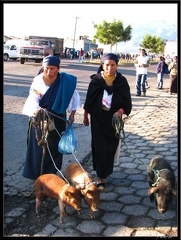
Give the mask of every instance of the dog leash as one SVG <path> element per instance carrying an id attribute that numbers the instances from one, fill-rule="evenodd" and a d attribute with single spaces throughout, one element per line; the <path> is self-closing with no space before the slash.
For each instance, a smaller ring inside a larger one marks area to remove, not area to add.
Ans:
<path id="1" fill-rule="evenodd" d="M 115 135 L 117 138 L 121 139 L 121 143 L 122 141 L 126 147 L 128 152 L 132 154 L 136 159 L 140 161 L 140 162 L 148 167 L 154 172 L 155 176 L 157 176 L 158 180 L 157 181 L 161 180 L 160 179 L 159 172 L 159 170 L 156 170 L 151 167 L 150 166 L 146 164 L 131 151 L 128 147 L 124 139 L 125 139 L 124 124 L 122 117 L 122 116 L 121 114 L 121 118 L 116 117 L 118 116 L 113 116 L 112 120 L 112 124 L 116 132 Z"/>
<path id="2" fill-rule="evenodd" d="M 64 179 L 68 184 L 70 184 L 67 179 L 66 179 L 62 173 L 57 167 L 52 156 L 48 143 L 48 141 L 46 141 L 47 145 L 47 148 L 51 158 L 54 165 L 54 166 Z M 51 119 L 49 115 L 49 113 L 46 109 L 44 109 L 44 110 L 48 117 L 50 122 L 51 122 L 53 126 L 60 138 L 61 138 L 61 134 L 60 134 L 55 126 L 54 122 Z M 87 177 L 89 178 L 89 175 L 88 174 L 82 166 L 78 160 L 73 152 L 71 152 L 74 157 L 76 161 L 84 172 Z M 51 114 L 63 120 L 67 123 L 69 123 L 69 120 L 71 119 L 66 119 L 56 115 L 57 114 L 52 114 L 52 111 L 50 114 Z"/>

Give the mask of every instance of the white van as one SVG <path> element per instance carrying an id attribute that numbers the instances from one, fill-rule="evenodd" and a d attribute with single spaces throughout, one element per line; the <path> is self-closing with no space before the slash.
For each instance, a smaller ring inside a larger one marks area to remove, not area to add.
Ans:
<path id="1" fill-rule="evenodd" d="M 17 46 L 15 45 L 10 45 L 4 44 L 4 50 L 3 57 L 4 61 L 7 61 L 9 59 L 17 60 L 18 59 L 19 51 Z"/>
<path id="2" fill-rule="evenodd" d="M 19 47 L 22 45 L 27 43 L 27 41 L 19 40 L 9 40 L 4 44 L 4 48 L 3 57 L 4 61 L 7 61 L 9 59 L 17 60 L 19 57 Z"/>

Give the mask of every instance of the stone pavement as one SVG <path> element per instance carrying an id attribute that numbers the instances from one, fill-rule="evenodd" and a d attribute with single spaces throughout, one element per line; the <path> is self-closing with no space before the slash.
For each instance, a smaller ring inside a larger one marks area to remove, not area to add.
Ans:
<path id="1" fill-rule="evenodd" d="M 150 203 L 148 192 L 147 172 L 146 167 L 150 160 L 154 157 L 159 155 L 170 161 L 173 168 L 174 168 L 177 182 L 178 178 L 178 171 L 177 154 L 178 150 L 177 129 L 177 94 L 169 95 L 166 90 L 161 91 L 148 89 L 146 97 L 140 97 L 132 96 L 133 104 L 133 109 L 129 117 L 125 119 L 124 129 L 125 133 L 125 140 L 126 145 L 122 142 L 121 147 L 119 164 L 115 165 L 113 174 L 105 180 L 106 188 L 101 194 L 100 209 L 94 220 L 90 219 L 88 208 L 83 202 L 82 215 L 74 214 L 71 208 L 67 208 L 69 215 L 64 218 L 64 223 L 61 225 L 59 221 L 59 211 L 58 204 L 52 211 L 58 216 L 51 221 L 40 231 L 33 235 L 38 237 L 45 236 L 76 237 L 132 237 L 130 236 L 174 237 L 178 237 L 178 226 L 177 215 L 178 209 L 176 197 L 174 199 L 175 205 L 171 203 L 166 213 L 160 214 L 154 203 Z M 62 172 L 63 173 L 68 164 L 77 160 L 86 166 L 96 180 L 95 173 L 92 169 L 90 142 L 90 127 L 83 126 L 82 121 L 82 116 L 83 112 L 81 108 L 77 113 L 77 121 L 75 124 L 75 133 L 78 140 L 78 149 L 76 155 L 76 159 L 72 156 L 68 155 L 64 157 Z M 6 172 L 4 179 L 4 193 L 10 196 L 20 194 L 14 189 L 7 186 L 13 181 L 22 191 L 28 186 L 32 186 L 32 182 L 27 182 L 20 177 L 21 173 L 19 170 L 15 172 Z M 5 227 L 11 220 L 16 218 L 18 214 L 22 215 L 24 211 L 19 205 L 17 209 L 5 214 L 4 219 Z M 31 204 L 35 206 L 35 199 Z M 18 234 L 13 235 L 18 237 Z M 127 152 L 127 145 L 129 149 Z M 21 165 L 21 172 L 23 162 Z"/>

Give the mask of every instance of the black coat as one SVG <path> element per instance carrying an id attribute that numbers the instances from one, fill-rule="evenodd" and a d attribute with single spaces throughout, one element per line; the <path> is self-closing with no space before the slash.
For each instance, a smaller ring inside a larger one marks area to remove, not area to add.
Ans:
<path id="1" fill-rule="evenodd" d="M 85 110 L 90 114 L 101 114 L 102 112 L 102 99 L 104 90 L 107 90 L 108 94 L 109 94 L 113 93 L 112 102 L 110 112 L 111 110 L 113 114 L 121 108 L 123 108 L 126 115 L 129 115 L 131 111 L 132 107 L 130 88 L 128 84 L 127 79 L 118 72 L 116 77 L 113 83 L 113 86 L 107 86 L 105 80 L 102 78 L 101 73 L 92 75 L 91 77 L 91 81 L 89 85 L 85 102 L 84 107 Z"/>
<path id="2" fill-rule="evenodd" d="M 131 97 L 130 92 L 130 88 L 127 81 L 125 77 L 118 73 L 113 83 L 113 86 L 109 87 L 106 84 L 100 73 L 91 76 L 91 81 L 89 85 L 85 102 L 84 108 L 90 115 L 91 126 L 92 142 L 91 140 L 92 154 L 93 168 L 96 172 L 98 177 L 105 178 L 113 172 L 114 157 L 118 146 L 119 140 L 115 135 L 115 130 L 112 125 L 112 118 L 113 114 L 121 108 L 123 108 L 126 115 L 130 114 L 132 107 Z M 104 90 L 107 90 L 108 94 L 113 93 L 111 107 L 110 111 L 102 110 L 102 99 Z"/>

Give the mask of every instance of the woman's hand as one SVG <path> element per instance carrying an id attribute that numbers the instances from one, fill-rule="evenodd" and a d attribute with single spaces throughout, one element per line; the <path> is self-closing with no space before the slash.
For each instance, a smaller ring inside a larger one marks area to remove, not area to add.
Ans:
<path id="1" fill-rule="evenodd" d="M 116 112 L 114 113 L 113 117 L 118 117 L 116 118 L 121 119 L 123 114 L 124 114 L 124 110 L 121 108 Z"/>
<path id="2" fill-rule="evenodd" d="M 84 117 L 84 118 L 83 122 L 85 126 L 89 126 L 89 118 L 88 117 Z"/>
<path id="3" fill-rule="evenodd" d="M 89 126 L 89 121 L 88 114 L 85 110 L 84 112 L 84 118 L 83 123 L 85 126 Z"/>
<path id="4" fill-rule="evenodd" d="M 69 123 L 67 124 L 72 124 L 74 122 L 75 118 L 75 114 L 76 110 L 72 111 L 69 117 Z"/>

